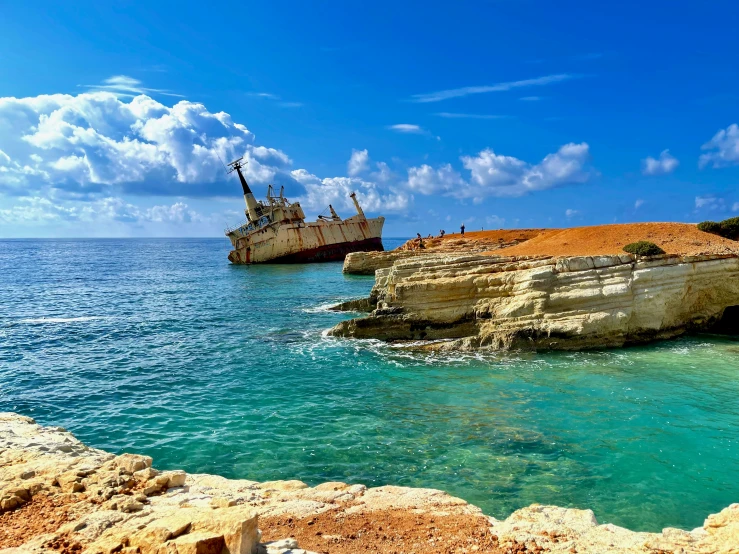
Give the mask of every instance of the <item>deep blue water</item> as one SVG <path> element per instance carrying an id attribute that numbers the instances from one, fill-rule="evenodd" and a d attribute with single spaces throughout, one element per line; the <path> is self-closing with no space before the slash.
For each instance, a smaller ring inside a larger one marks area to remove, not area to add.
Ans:
<path id="1" fill-rule="evenodd" d="M 325 311 L 326 304 L 367 295 L 373 278 L 342 275 L 340 264 L 237 267 L 227 264 L 228 243 L 225 239 L 83 240 L 0 241 L 0 408 L 34 416 L 40 423 L 66 426 L 89 445 L 117 452 L 130 451 L 152 455 L 157 466 L 259 480 L 299 478 L 313 484 L 328 480 L 441 488 L 480 506 L 498 518 L 533 502 L 593 509 L 599 520 L 642 530 L 699 526 L 706 515 L 739 500 L 739 342 L 705 335 L 630 349 L 577 353 L 477 355 L 419 354 L 375 342 L 324 338 L 321 332 L 348 315 Z"/>

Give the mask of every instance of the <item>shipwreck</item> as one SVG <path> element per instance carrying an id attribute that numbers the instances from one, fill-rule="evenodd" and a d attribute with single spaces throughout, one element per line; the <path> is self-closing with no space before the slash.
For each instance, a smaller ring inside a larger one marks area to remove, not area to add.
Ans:
<path id="1" fill-rule="evenodd" d="M 236 172 L 241 183 L 246 205 L 246 222 L 225 232 L 233 247 L 227 258 L 234 264 L 279 263 L 303 263 L 341 261 L 351 252 L 383 251 L 381 236 L 385 217 L 366 218 L 354 191 L 351 195 L 357 214 L 343 220 L 329 204 L 330 216 L 319 215 L 316 221 L 306 222 L 303 210 L 298 202 L 289 202 L 284 195 L 284 187 L 281 187 L 279 195 L 275 195 L 273 186 L 269 185 L 266 201 L 257 201 L 242 172 L 243 164 L 241 158 L 229 164 L 230 172 Z"/>

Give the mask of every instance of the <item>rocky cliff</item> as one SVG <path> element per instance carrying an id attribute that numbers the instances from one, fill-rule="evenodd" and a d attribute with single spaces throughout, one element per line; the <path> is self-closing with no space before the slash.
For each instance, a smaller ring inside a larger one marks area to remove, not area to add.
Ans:
<path id="1" fill-rule="evenodd" d="M 361 484 L 327 483 L 312 488 L 299 481 L 260 482 L 153 469 L 150 457 L 128 454 L 117 456 L 85 446 L 62 428 L 38 426 L 32 419 L 11 413 L 0 413 L 0 554 L 49 553 L 86 554 L 310 554 L 298 547 L 298 543 L 314 551 L 349 554 L 374 552 L 425 553 L 471 552 L 507 553 L 577 552 L 584 553 L 739 553 L 739 503 L 708 517 L 702 527 L 690 531 L 668 528 L 659 533 L 634 532 L 609 524 L 599 525 L 592 511 L 536 505 L 516 511 L 504 521 L 484 516 L 479 509 L 437 490 L 387 486 L 368 489 Z"/>
<path id="2" fill-rule="evenodd" d="M 513 230 L 483 231 L 471 232 L 463 236 L 456 234 L 410 240 L 395 250 L 380 252 L 357 252 L 348 254 L 344 261 L 343 272 L 350 274 L 373 275 L 377 269 L 389 268 L 397 261 L 435 254 L 470 254 L 481 253 L 515 246 L 543 233 L 545 229 L 517 229 Z"/>
<path id="3" fill-rule="evenodd" d="M 739 257 L 736 253 L 687 256 L 665 255 L 642 260 L 625 254 L 575 257 L 508 257 L 489 255 L 435 255 L 395 261 L 391 267 L 378 270 L 370 302 L 378 307 L 368 316 L 342 322 L 329 332 L 336 336 L 404 340 L 455 339 L 434 344 L 433 348 L 494 348 L 575 349 L 618 346 L 677 336 L 688 331 L 709 329 L 721 321 L 724 314 L 735 314 L 729 307 L 739 305 Z"/>

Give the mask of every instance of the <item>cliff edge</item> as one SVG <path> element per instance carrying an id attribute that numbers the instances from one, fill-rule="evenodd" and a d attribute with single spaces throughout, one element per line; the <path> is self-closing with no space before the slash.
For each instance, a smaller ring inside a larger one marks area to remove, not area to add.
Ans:
<path id="1" fill-rule="evenodd" d="M 329 331 L 331 335 L 394 341 L 449 340 L 428 345 L 432 348 L 553 349 L 577 349 L 621 346 L 677 336 L 686 332 L 735 327 L 739 302 L 739 243 L 704 233 L 687 224 L 636 224 L 546 231 L 518 245 L 480 254 L 430 254 L 393 262 L 393 266 L 375 271 L 376 284 L 364 305 L 376 308 L 366 317 L 344 321 Z M 636 236 L 650 238 L 669 253 L 643 259 L 623 252 L 621 247 Z M 584 257 L 570 252 L 594 252 Z"/>

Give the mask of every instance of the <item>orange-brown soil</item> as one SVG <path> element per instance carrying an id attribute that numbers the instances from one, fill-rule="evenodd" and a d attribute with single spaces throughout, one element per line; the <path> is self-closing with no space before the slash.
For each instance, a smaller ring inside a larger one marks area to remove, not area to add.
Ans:
<path id="1" fill-rule="evenodd" d="M 633 223 L 546 230 L 520 244 L 505 248 L 490 251 L 490 255 L 521 256 L 578 256 L 612 254 L 624 254 L 623 247 L 628 244 L 642 240 L 653 242 L 659 246 L 668 254 L 688 255 L 711 254 L 739 254 L 739 241 L 734 241 L 700 231 L 694 224 L 676 223 Z"/>
<path id="2" fill-rule="evenodd" d="M 0 514 L 0 549 L 20 546 L 34 536 L 55 532 L 62 525 L 70 520 L 70 509 L 80 498 L 75 499 L 70 495 L 59 494 L 51 495 L 40 493 L 32 497 L 31 501 L 17 509 Z M 66 545 L 48 545 L 56 550 L 62 550 L 75 547 L 70 544 Z"/>
<path id="3" fill-rule="evenodd" d="M 513 230 L 498 230 L 467 232 L 463 237 L 460 233 L 448 234 L 444 236 L 426 237 L 422 239 L 424 251 L 435 253 L 461 253 L 471 251 L 479 252 L 486 249 L 494 249 L 517 244 L 537 236 L 547 230 L 541 229 L 515 229 Z M 411 239 L 398 249 L 403 250 L 418 250 L 420 244 L 418 239 Z"/>
<path id="4" fill-rule="evenodd" d="M 491 533 L 486 516 L 417 514 L 407 510 L 377 510 L 366 513 L 347 513 L 341 509 L 301 519 L 288 516 L 260 517 L 259 526 L 263 533 L 263 541 L 279 540 L 288 537 L 296 538 L 301 548 L 320 553 L 335 554 L 367 554 L 374 553 L 393 554 L 408 554 L 412 553 L 439 554 L 483 552 L 491 554 L 540 554 L 543 550 L 539 546 L 513 542 L 499 543 L 498 537 Z M 0 549 L 16 547 L 36 536 L 54 532 L 70 519 L 71 495 L 51 495 L 39 494 L 21 508 L 0 514 Z M 84 548 L 77 542 L 61 536 L 44 544 L 46 548 L 65 554 L 78 554 Z"/>
<path id="5" fill-rule="evenodd" d="M 490 532 L 490 525 L 484 516 L 475 516 L 416 514 L 406 510 L 388 510 L 363 513 L 329 512 L 303 519 L 295 519 L 291 517 L 275 517 L 259 519 L 265 542 L 291 536 L 297 540 L 301 548 L 319 553 L 340 554 L 390 553 L 405 554 L 415 553 L 441 554 L 465 552 L 482 552 L 494 554 L 540 552 L 535 545 L 531 551 L 524 544 L 513 544 L 499 545 L 497 537 Z"/>
<path id="6" fill-rule="evenodd" d="M 548 229 L 501 229 L 499 230 L 477 231 L 466 232 L 464 236 L 459 233 L 446 234 L 441 240 L 448 241 L 463 238 L 467 240 L 493 240 L 501 242 L 524 241 L 537 236 L 544 232 L 548 231 Z"/>

